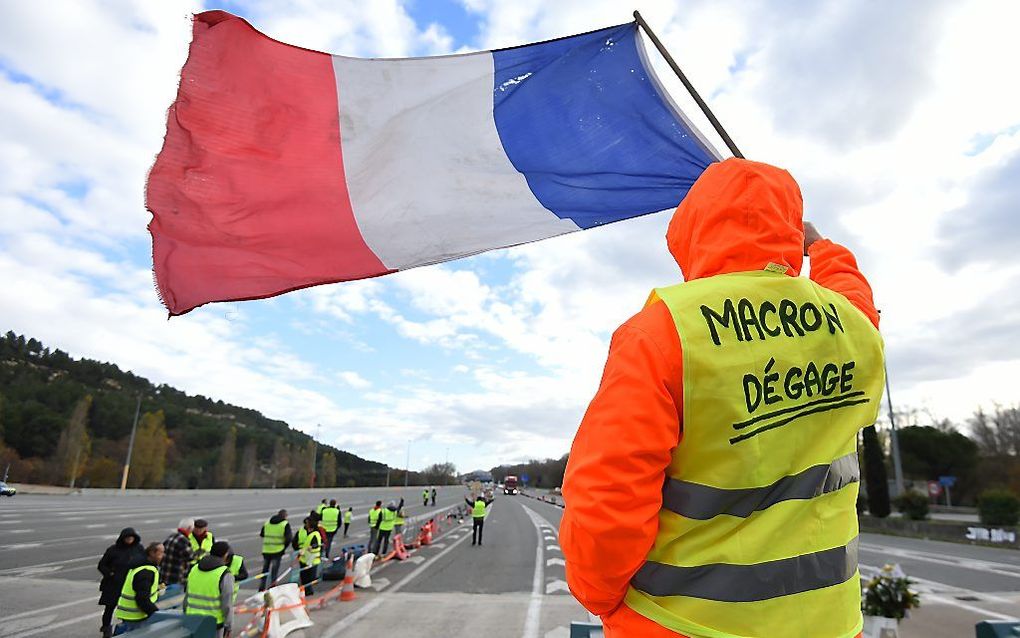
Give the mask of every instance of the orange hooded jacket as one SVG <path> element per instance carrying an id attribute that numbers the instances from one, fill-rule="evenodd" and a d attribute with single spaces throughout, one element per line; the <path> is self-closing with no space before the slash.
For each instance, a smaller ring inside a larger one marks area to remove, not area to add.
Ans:
<path id="1" fill-rule="evenodd" d="M 670 312 L 663 302 L 654 298 L 614 333 L 601 384 L 585 415 L 573 443 L 562 488 L 566 505 L 560 528 L 561 545 L 566 559 L 568 585 L 575 596 L 590 612 L 602 616 L 607 637 L 675 638 L 680 635 L 656 624 L 622 604 L 630 579 L 643 563 L 656 538 L 664 477 L 675 447 L 682 444 L 682 346 Z M 803 252 L 802 195 L 790 173 L 768 165 L 734 158 L 711 165 L 697 181 L 672 218 L 666 234 L 668 248 L 681 269 L 686 281 L 734 272 L 762 270 L 769 262 L 787 266 L 789 276 L 799 276 Z M 828 240 L 818 240 L 810 246 L 811 280 L 843 295 L 878 327 L 878 315 L 870 288 L 849 250 Z"/>

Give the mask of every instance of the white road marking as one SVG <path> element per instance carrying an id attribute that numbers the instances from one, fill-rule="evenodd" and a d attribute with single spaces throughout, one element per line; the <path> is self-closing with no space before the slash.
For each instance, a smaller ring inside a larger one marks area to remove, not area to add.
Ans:
<path id="1" fill-rule="evenodd" d="M 0 533 L 5 534 L 12 534 L 31 533 L 35 531 L 31 529 L 19 529 L 17 530 L 5 530 Z"/>
<path id="2" fill-rule="evenodd" d="M 447 544 L 443 543 L 432 543 L 428 546 L 438 548 L 445 548 Z M 466 535 L 462 538 L 466 539 L 468 535 Z M 457 539 L 460 540 L 462 539 Z"/>
<path id="3" fill-rule="evenodd" d="M 556 543 L 552 543 L 546 546 L 546 550 L 555 551 L 562 551 L 559 545 L 555 544 Z"/>
<path id="4" fill-rule="evenodd" d="M 544 638 L 570 638 L 570 630 L 565 627 L 561 626 L 556 628 L 545 633 Z"/>
<path id="5" fill-rule="evenodd" d="M 569 588 L 566 582 L 559 579 L 555 579 L 550 581 L 546 584 L 546 588 L 545 593 L 550 594 L 559 591 L 569 592 Z"/>
<path id="6" fill-rule="evenodd" d="M 40 547 L 43 543 L 38 542 L 34 543 L 27 543 L 6 545 L 0 546 L 0 548 L 7 550 L 20 550 L 33 548 Z"/>
<path id="7" fill-rule="evenodd" d="M 390 585 L 390 580 L 386 578 L 378 578 L 373 580 L 371 588 L 378 592 Z"/>
<path id="8" fill-rule="evenodd" d="M 406 562 L 414 564 L 420 564 L 424 562 L 425 558 L 421 556 L 412 556 L 406 560 Z"/>
<path id="9" fill-rule="evenodd" d="M 76 617 L 57 623 L 48 624 L 36 629 L 11 635 L 10 638 L 24 638 L 46 632 L 50 635 L 58 635 L 51 632 L 56 629 L 71 625 L 83 623 L 83 622 L 101 618 L 102 612 Z"/>
<path id="10" fill-rule="evenodd" d="M 1005 621 L 1017 621 L 1018 618 L 1005 614 L 973 605 L 952 596 L 941 595 L 948 590 L 970 598 L 985 598 L 1002 604 L 1013 605 L 1011 601 L 982 592 L 952 586 L 942 583 L 908 575 L 909 578 L 928 591 L 921 591 L 923 602 L 934 602 L 952 606 L 970 611 L 979 615 Z M 872 573 L 880 571 L 877 567 L 861 564 L 859 569 Z M 934 590 L 940 590 L 940 593 L 934 593 Z"/>
<path id="11" fill-rule="evenodd" d="M 546 567 L 550 566 L 557 565 L 565 567 L 565 560 L 558 558 L 550 558 L 546 560 Z"/>
<path id="12" fill-rule="evenodd" d="M 453 542 L 441 552 L 432 557 L 398 582 L 390 589 L 343 619 L 328 630 L 321 638 L 336 638 L 364 617 L 369 614 L 405 586 L 445 555 L 455 548 L 468 537 L 465 536 Z"/>
<path id="13" fill-rule="evenodd" d="M 522 638 L 538 638 L 540 623 L 542 601 L 544 593 L 543 586 L 544 576 L 542 528 L 546 521 L 527 506 L 520 504 L 534 525 L 539 540 L 536 544 L 535 563 L 531 593 L 522 634 Z"/>
<path id="14" fill-rule="evenodd" d="M 956 561 L 941 555 L 920 551 L 897 548 L 869 543 L 862 543 L 861 550 L 876 552 L 888 556 L 893 556 L 984 572 L 989 572 L 1004 576 L 1020 579 L 1020 566 L 977 559 L 963 558 Z"/>
<path id="15" fill-rule="evenodd" d="M 4 617 L 4 621 L 7 621 L 38 614 L 46 613 L 58 609 L 88 603 L 95 603 L 96 599 L 96 596 L 91 596 L 87 598 L 58 604 L 43 608 L 36 609 L 7 616 Z"/>

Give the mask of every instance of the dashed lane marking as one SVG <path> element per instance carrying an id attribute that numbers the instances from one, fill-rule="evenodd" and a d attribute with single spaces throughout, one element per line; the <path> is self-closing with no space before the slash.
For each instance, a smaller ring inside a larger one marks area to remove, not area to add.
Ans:
<path id="1" fill-rule="evenodd" d="M 550 558 L 546 560 L 546 567 L 550 566 L 557 565 L 565 567 L 565 560 L 558 558 Z"/>

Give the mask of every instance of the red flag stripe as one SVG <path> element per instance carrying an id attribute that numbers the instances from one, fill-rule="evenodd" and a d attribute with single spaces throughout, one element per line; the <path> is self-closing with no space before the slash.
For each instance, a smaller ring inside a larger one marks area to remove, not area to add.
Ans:
<path id="1" fill-rule="evenodd" d="M 317 284 L 376 276 L 390 272 L 365 243 L 353 214 L 343 168 L 335 76 L 330 56 L 280 43 L 256 31 L 247 22 L 219 10 L 196 15 L 188 60 L 182 71 L 178 97 L 170 109 L 164 146 L 149 176 L 146 207 L 152 212 L 153 260 L 158 289 L 171 314 L 181 314 L 210 301 L 262 298 Z"/>

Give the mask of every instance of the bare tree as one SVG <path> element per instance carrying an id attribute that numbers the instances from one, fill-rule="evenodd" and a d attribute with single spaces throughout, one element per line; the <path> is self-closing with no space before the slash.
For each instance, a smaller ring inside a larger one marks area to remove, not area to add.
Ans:
<path id="1" fill-rule="evenodd" d="M 245 447 L 242 456 L 241 467 L 239 479 L 239 486 L 245 488 L 250 488 L 254 481 L 257 463 L 257 448 L 255 442 L 251 441 Z"/>
<path id="2" fill-rule="evenodd" d="M 87 428 L 88 416 L 92 401 L 92 395 L 86 395 L 76 403 L 66 427 L 60 436 L 55 454 L 55 459 L 62 481 L 67 480 L 69 487 L 73 488 L 77 479 L 84 473 L 91 449 L 91 440 Z"/>
<path id="3" fill-rule="evenodd" d="M 134 487 L 155 488 L 162 487 L 165 473 L 167 452 L 172 442 L 166 432 L 164 411 L 160 410 L 154 413 L 146 412 L 141 416 L 131 461 L 131 473 L 129 479 L 130 485 Z"/>
<path id="4" fill-rule="evenodd" d="M 333 452 L 326 452 L 323 456 L 321 473 L 317 481 L 317 486 L 324 487 L 335 487 L 337 483 L 337 474 L 336 459 Z"/>
<path id="5" fill-rule="evenodd" d="M 233 486 L 235 477 L 236 457 L 236 428 L 231 427 L 227 435 L 221 448 L 216 468 L 216 486 L 223 488 L 229 488 Z"/>

